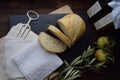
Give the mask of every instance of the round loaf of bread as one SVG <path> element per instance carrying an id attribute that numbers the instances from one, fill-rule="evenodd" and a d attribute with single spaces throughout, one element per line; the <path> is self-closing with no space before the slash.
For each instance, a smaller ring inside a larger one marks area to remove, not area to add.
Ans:
<path id="1" fill-rule="evenodd" d="M 86 29 L 86 26 L 84 20 L 78 15 L 74 13 L 71 13 L 64 16 L 64 17 L 59 19 L 57 22 L 59 25 L 61 29 L 67 37 L 71 40 L 73 44 L 78 41 L 78 39 L 82 36 Z"/>
<path id="2" fill-rule="evenodd" d="M 47 51 L 54 53 L 60 53 L 64 52 L 67 48 L 67 45 L 63 43 L 63 42 L 59 40 L 44 32 L 40 32 L 38 39 L 41 46 Z"/>

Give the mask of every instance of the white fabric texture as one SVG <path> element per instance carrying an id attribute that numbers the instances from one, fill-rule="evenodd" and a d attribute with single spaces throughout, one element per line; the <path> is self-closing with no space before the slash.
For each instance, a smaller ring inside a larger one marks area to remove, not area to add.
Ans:
<path id="1" fill-rule="evenodd" d="M 24 74 L 27 79 L 28 80 L 45 80 L 43 79 L 55 70 L 61 65 L 62 65 L 63 62 L 62 61 L 58 56 L 52 53 L 50 53 L 44 50 L 39 44 L 38 40 L 36 40 L 34 41 L 19 53 L 18 54 L 13 60 L 16 65 L 20 71 Z"/>
<path id="2" fill-rule="evenodd" d="M 24 77 L 20 72 L 19 70 L 18 72 L 18 70 L 14 64 L 13 64 L 12 60 L 15 55 L 20 51 L 25 48 L 25 46 L 31 42 L 31 41 L 26 40 L 25 42 L 25 40 L 21 40 L 9 38 L 5 38 L 4 51 L 5 56 L 3 57 L 5 57 L 4 60 L 4 64 L 6 72 L 6 74 L 7 78 L 11 79 L 15 78 Z"/>
<path id="3" fill-rule="evenodd" d="M 20 23 L 18 24 L 17 25 L 12 27 L 11 29 L 5 37 L 4 42 L 4 62 L 5 74 L 8 79 L 15 79 L 16 77 L 16 79 L 21 77 L 25 77 L 19 72 L 21 71 L 18 71 L 18 70 L 15 66 L 12 61 L 13 56 L 15 55 L 24 48 L 27 44 L 31 42 L 32 40 L 37 39 L 38 36 L 34 33 L 31 31 L 30 31 L 28 35 L 25 39 L 24 41 L 23 38 L 21 38 L 17 37 L 17 35 L 19 31 L 17 30 L 20 30 L 21 26 L 25 24 Z"/>
<path id="4" fill-rule="evenodd" d="M 43 80 L 43 78 L 50 74 L 50 73 L 56 69 L 60 66 L 61 66 L 63 62 L 62 61 L 56 54 L 52 54 L 48 52 L 44 51 L 44 49 L 40 47 L 39 43 L 37 43 L 37 39 L 38 37 L 34 32 L 30 31 L 30 32 L 26 38 L 25 39 L 21 38 L 19 38 L 16 36 L 21 25 L 24 25 L 21 23 L 17 25 L 12 27 L 12 28 L 4 39 L 4 44 L 2 45 L 2 49 L 0 46 L 0 55 L 1 53 L 3 54 L 4 52 L 4 60 L 3 58 L 4 64 L 5 72 L 7 76 L 10 80 L 25 80 L 25 78 L 23 77 L 25 77 L 29 80 Z M 41 60 L 35 63 L 37 64 L 32 65 L 30 64 L 34 64 L 31 62 L 35 60 Z M 22 63 L 23 61 L 24 65 L 24 67 L 22 64 L 18 64 L 21 62 Z M 41 52 L 45 52 L 46 53 L 42 53 L 40 52 L 43 51 Z M 53 58 L 48 58 L 51 56 Z M 42 75 L 41 77 L 37 75 Z M 32 46 L 32 45 L 34 45 L 33 49 Z M 13 59 L 14 57 L 14 61 L 13 63 Z M 40 53 L 42 55 L 39 54 L 37 53 Z M 33 51 L 30 51 L 30 53 L 29 50 Z M 42 63 L 41 61 L 42 58 Z M 38 46 L 39 44 L 39 48 Z M 29 53 L 26 53 L 28 52 L 29 52 Z M 44 54 L 43 56 L 42 54 Z M 48 62 L 49 60 L 49 64 Z M 0 70 L 2 70 L 1 68 Z M 2 80 L 4 80 L 3 78 Z M 37 48 L 34 48 L 35 47 Z M 47 64 L 49 65 L 46 65 Z M 39 71 L 41 72 L 38 72 Z M 20 78 L 22 79 L 19 79 Z"/>
<path id="5" fill-rule="evenodd" d="M 15 38 L 19 39 L 22 39 L 23 41 L 24 36 L 21 38 L 20 37 L 19 35 L 17 38 L 17 33 L 18 35 L 19 31 L 24 24 L 22 23 L 20 23 L 12 27 L 10 31 L 8 33 L 6 37 L 13 38 L 17 39 Z M 37 38 L 39 36 L 37 35 L 32 31 L 30 31 L 26 38 L 24 40 L 33 40 Z M 24 30 L 25 27 L 23 27 L 23 29 L 21 31 L 20 36 Z"/>
<path id="6" fill-rule="evenodd" d="M 119 29 L 120 27 L 120 1 L 116 0 L 113 1 L 108 3 L 108 5 L 112 7 L 113 8 L 112 13 L 113 21 L 115 28 L 115 29 Z"/>
<path id="7" fill-rule="evenodd" d="M 5 68 L 3 66 L 3 61 L 4 53 L 3 55 L 4 51 L 3 53 L 4 49 L 3 51 L 4 47 L 3 49 L 4 42 L 3 37 L 1 41 L 0 39 L 0 79 L 4 80 L 8 80 L 7 79 L 5 76 Z"/>

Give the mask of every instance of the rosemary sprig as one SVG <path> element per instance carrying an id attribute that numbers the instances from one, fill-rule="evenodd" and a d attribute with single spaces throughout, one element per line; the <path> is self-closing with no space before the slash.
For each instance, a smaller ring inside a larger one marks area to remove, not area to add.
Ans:
<path id="1" fill-rule="evenodd" d="M 59 74 L 58 74 L 50 79 L 47 80 L 73 80 L 77 78 L 82 76 L 82 74 L 89 70 L 97 72 L 100 72 L 98 71 L 102 68 L 105 68 L 107 63 L 108 61 L 109 63 L 114 61 L 114 58 L 112 54 L 112 56 L 109 54 L 105 54 L 105 57 L 102 59 L 107 59 L 106 60 L 100 61 L 98 60 L 102 60 L 98 58 L 102 58 L 101 57 L 101 55 L 99 55 L 95 56 L 96 52 L 96 46 L 91 47 L 90 45 L 83 53 L 81 56 L 79 56 L 69 63 L 65 60 L 64 61 L 63 67 L 60 69 Z M 103 54 L 102 56 L 103 57 Z"/>

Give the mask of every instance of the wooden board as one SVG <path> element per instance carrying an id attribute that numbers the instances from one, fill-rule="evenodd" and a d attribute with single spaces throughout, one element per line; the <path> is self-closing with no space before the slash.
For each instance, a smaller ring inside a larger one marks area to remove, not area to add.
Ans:
<path id="1" fill-rule="evenodd" d="M 49 13 L 50 14 L 56 14 L 69 13 L 73 13 L 73 12 L 69 5 L 66 5 L 56 10 Z"/>

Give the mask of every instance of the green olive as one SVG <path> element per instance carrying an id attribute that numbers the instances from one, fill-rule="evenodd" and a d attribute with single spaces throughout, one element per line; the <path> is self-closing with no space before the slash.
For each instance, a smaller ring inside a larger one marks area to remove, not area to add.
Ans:
<path id="1" fill-rule="evenodd" d="M 99 37 L 97 41 L 97 44 L 99 48 L 104 48 L 109 46 L 109 38 L 105 36 L 101 36 L 103 37 Z"/>
<path id="2" fill-rule="evenodd" d="M 107 62 L 106 55 L 106 51 L 105 53 L 102 49 L 98 49 L 97 51 L 96 49 L 95 56 L 96 60 L 102 62 Z"/>

